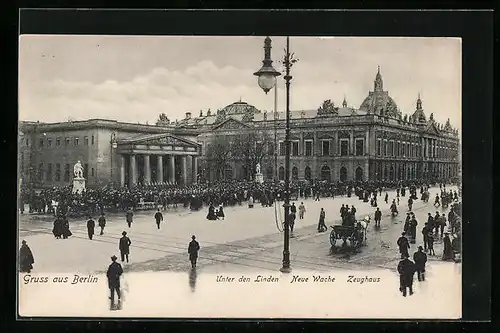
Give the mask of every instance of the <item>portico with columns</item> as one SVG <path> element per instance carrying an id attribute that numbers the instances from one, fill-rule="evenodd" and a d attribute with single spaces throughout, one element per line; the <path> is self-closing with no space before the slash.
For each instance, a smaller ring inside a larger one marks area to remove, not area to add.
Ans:
<path id="1" fill-rule="evenodd" d="M 198 178 L 198 158 L 201 148 L 200 144 L 194 141 L 167 133 L 149 134 L 118 140 L 116 152 L 119 162 L 119 172 L 120 186 L 128 186 L 129 188 L 139 184 L 169 183 L 181 185 L 190 185 L 197 182 Z"/>

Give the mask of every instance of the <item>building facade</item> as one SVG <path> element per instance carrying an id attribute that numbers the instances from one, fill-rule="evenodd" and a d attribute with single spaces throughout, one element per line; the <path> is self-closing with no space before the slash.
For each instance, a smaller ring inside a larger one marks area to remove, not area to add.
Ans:
<path id="1" fill-rule="evenodd" d="M 21 122 L 19 133 L 19 173 L 21 182 L 36 187 L 63 186 L 72 184 L 74 164 L 80 160 L 84 168 L 84 176 L 89 187 L 109 185 L 120 186 L 129 186 L 139 183 L 164 182 L 174 182 L 182 184 L 189 184 L 196 181 L 197 160 L 200 153 L 200 145 L 196 142 L 197 132 L 186 130 L 179 130 L 167 124 L 149 125 L 133 124 L 107 120 L 93 119 L 93 120 L 46 124 L 42 123 Z"/>
<path id="2" fill-rule="evenodd" d="M 250 179 L 254 176 L 256 163 L 260 163 L 265 179 L 285 178 L 285 112 L 263 112 L 240 100 L 212 113 L 210 109 L 196 117 L 188 112 L 184 119 L 171 123 L 163 113 L 155 125 L 132 124 L 98 119 L 85 121 L 48 124 L 28 122 L 21 123 L 19 139 L 19 171 L 23 182 L 39 186 L 68 185 L 72 178 L 72 167 L 79 159 L 83 166 L 88 186 L 100 186 L 112 183 L 120 186 L 154 182 L 170 182 L 190 184 L 198 180 L 231 179 Z M 416 101 L 415 110 L 409 115 L 403 116 L 396 103 L 384 89 L 380 68 L 374 79 L 374 87 L 358 108 L 349 107 L 345 98 L 340 108 L 328 99 L 316 110 L 291 110 L 291 156 L 290 177 L 295 180 L 325 180 L 329 182 L 359 180 L 400 180 L 457 178 L 459 171 L 459 132 L 451 126 L 449 120 L 444 124 L 436 123 L 432 112 L 427 120 L 420 95 Z M 244 157 L 237 153 L 243 142 L 253 155 Z M 225 154 L 225 159 L 215 158 L 216 145 L 220 156 Z"/>

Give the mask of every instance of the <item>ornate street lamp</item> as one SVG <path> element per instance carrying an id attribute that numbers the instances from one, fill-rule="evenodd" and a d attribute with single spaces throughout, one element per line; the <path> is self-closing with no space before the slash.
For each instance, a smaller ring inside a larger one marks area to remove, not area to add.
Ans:
<path id="1" fill-rule="evenodd" d="M 291 66 L 299 60 L 294 58 L 294 54 L 289 52 L 289 37 L 287 36 L 285 55 L 283 59 L 283 64 L 285 67 L 285 76 L 284 76 L 286 87 L 286 121 L 285 144 L 285 177 L 284 206 L 285 217 L 284 230 L 284 244 L 282 268 L 280 269 L 282 273 L 287 273 L 291 272 L 290 261 L 289 240 L 290 236 L 289 220 L 290 202 L 290 106 L 290 82 L 292 78 L 290 72 Z M 265 54 L 262 68 L 254 74 L 259 77 L 258 81 L 259 85 L 264 91 L 266 94 L 276 85 L 276 77 L 281 74 L 272 67 L 271 52 L 271 39 L 267 36 L 264 43 Z"/>

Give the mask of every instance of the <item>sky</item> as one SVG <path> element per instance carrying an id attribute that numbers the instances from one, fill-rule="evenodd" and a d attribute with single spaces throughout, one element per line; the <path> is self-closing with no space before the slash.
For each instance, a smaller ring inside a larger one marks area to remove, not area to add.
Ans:
<path id="1" fill-rule="evenodd" d="M 160 113 L 164 113 L 172 120 L 184 118 L 187 111 L 197 117 L 202 109 L 204 114 L 209 109 L 215 111 L 241 99 L 261 110 L 272 110 L 274 106 L 274 93 L 265 94 L 257 85 L 257 77 L 252 74 L 262 66 L 264 37 L 180 36 L 118 36 L 24 35 L 20 38 L 19 67 L 19 120 L 54 122 L 98 118 L 137 123 L 155 123 Z M 379 65 L 384 82 L 384 86 L 404 114 L 413 114 L 417 97 L 420 92 L 424 111 L 428 118 L 431 112 L 437 121 L 443 123 L 449 118 L 452 126 L 461 129 L 461 40 L 457 38 L 384 38 L 362 37 L 292 37 L 290 39 L 290 49 L 299 60 L 292 68 L 290 110 L 304 110 L 317 109 L 325 99 L 331 99 L 335 105 L 341 105 L 345 95 L 348 106 L 358 108 L 373 87 L 373 82 Z M 281 72 L 286 37 L 271 37 L 273 66 Z M 278 81 L 278 109 L 285 110 L 285 96 L 284 81 L 281 77 Z"/>

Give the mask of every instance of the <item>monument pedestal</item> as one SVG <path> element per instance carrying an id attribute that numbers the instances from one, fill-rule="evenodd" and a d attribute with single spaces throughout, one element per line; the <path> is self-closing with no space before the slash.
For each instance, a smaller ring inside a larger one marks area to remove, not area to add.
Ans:
<path id="1" fill-rule="evenodd" d="M 74 178 L 73 180 L 73 184 L 72 193 L 80 193 L 84 191 L 85 189 L 85 179 L 83 178 Z"/>
<path id="2" fill-rule="evenodd" d="M 255 182 L 260 183 L 260 184 L 264 182 L 264 179 L 263 174 L 259 173 L 258 172 L 255 176 Z"/>

